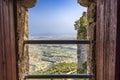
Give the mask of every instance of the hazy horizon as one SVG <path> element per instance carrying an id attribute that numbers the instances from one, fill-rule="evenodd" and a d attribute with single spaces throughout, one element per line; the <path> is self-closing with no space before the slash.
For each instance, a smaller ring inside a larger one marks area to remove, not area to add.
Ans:
<path id="1" fill-rule="evenodd" d="M 63 33 L 55 34 L 57 33 L 51 34 L 47 33 L 49 34 L 43 34 L 39 33 L 41 34 L 37 34 L 33 35 L 35 34 L 28 36 L 31 37 L 41 37 L 46 36 L 44 37 L 51 36 L 77 36 L 77 34 L 69 34 Z"/>
<path id="2" fill-rule="evenodd" d="M 72 35 L 77 35 L 77 31 L 74 30 L 74 22 L 79 19 L 82 15 L 82 11 L 83 12 L 87 10 L 85 7 L 80 6 L 77 2 L 77 0 L 38 0 L 38 1 L 35 7 L 30 9 L 29 10 L 29 36 L 55 36 Z"/>

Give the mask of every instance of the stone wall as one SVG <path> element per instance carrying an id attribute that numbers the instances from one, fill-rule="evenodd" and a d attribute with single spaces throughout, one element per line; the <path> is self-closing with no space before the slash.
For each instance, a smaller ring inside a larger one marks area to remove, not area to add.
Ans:
<path id="1" fill-rule="evenodd" d="M 24 75 L 28 73 L 29 69 L 28 60 L 29 62 L 28 51 L 28 45 L 24 45 L 24 40 L 28 39 L 28 8 L 30 8 L 34 6 L 35 6 L 35 4 L 37 0 L 19 0 L 17 3 L 17 34 L 16 32 L 17 37 L 18 51 L 17 49 L 18 53 L 17 57 L 18 69 L 18 74 L 19 80 L 23 80 L 24 76 Z M 88 19 L 89 23 L 88 32 L 89 36 L 88 34 L 90 40 L 93 41 L 91 40 L 95 40 L 94 36 L 95 34 L 96 18 L 96 1 L 94 0 L 78 0 L 78 2 L 82 5 L 86 7 L 88 7 Z M 89 45 L 88 56 L 88 73 L 95 74 L 95 53 L 94 53 L 95 51 L 94 50 L 95 46 L 94 45 L 96 44 L 92 43 Z M 94 79 L 95 78 L 91 79 L 94 80 Z"/>
<path id="2" fill-rule="evenodd" d="M 78 3 L 83 6 L 89 8 L 87 9 L 88 17 L 88 23 L 89 21 L 88 27 L 88 31 L 87 29 L 88 33 L 87 31 L 88 39 L 92 41 L 94 43 L 91 43 L 88 47 L 87 63 L 88 68 L 87 66 L 88 72 L 89 73 L 95 75 L 95 42 L 94 44 L 95 40 L 95 34 L 96 20 L 96 0 L 78 0 Z M 95 80 L 95 76 L 94 78 L 90 79 L 91 80 Z"/>
<path id="3" fill-rule="evenodd" d="M 32 2 L 31 2 L 31 0 L 28 0 L 26 1 L 26 0 L 23 1 L 21 0 L 21 1 L 17 1 L 17 31 L 16 31 L 16 36 L 17 36 L 17 46 L 18 46 L 17 52 L 19 53 L 17 54 L 17 63 L 18 65 L 17 66 L 18 66 L 18 78 L 19 78 L 18 80 L 24 80 L 24 75 L 27 74 L 29 70 L 29 63 L 28 62 L 29 62 L 29 55 L 28 55 L 28 45 L 24 45 L 24 40 L 27 40 L 28 39 L 28 8 L 34 6 L 36 2 L 36 0 L 32 0 Z M 31 2 L 31 5 L 29 3 Z M 33 4 L 32 3 L 33 2 Z M 24 1 L 25 1 L 25 2 Z M 30 1 L 30 2 L 29 1 Z M 26 3 L 26 4 L 25 4 Z"/>
<path id="4" fill-rule="evenodd" d="M 28 52 L 27 47 L 28 49 L 27 44 L 25 47 L 24 45 L 24 39 L 28 39 L 28 24 L 27 26 L 28 22 L 28 19 L 27 21 L 28 15 L 27 9 L 22 6 L 21 6 L 20 2 L 18 2 L 17 9 L 17 33 L 18 47 L 18 53 L 17 57 L 18 65 L 18 74 L 19 80 L 23 80 L 24 76 L 24 74 L 28 72 L 29 69 L 28 64 Z"/>

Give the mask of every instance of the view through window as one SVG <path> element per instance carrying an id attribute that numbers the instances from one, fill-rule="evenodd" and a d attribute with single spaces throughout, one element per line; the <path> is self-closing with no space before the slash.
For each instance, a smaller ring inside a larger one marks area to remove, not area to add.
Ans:
<path id="1" fill-rule="evenodd" d="M 77 0 L 38 0 L 38 1 L 35 7 L 30 9 L 29 10 L 29 40 L 83 40 L 87 39 L 87 24 L 88 26 L 87 17 L 87 8 L 80 6 L 77 2 Z M 80 74 L 87 73 L 87 45 L 75 44 L 30 44 L 29 47 L 29 74 Z"/>

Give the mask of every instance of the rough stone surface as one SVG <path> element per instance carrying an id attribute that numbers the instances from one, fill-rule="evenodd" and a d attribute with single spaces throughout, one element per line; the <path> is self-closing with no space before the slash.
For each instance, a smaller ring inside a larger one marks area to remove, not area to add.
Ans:
<path id="1" fill-rule="evenodd" d="M 83 6 L 86 7 L 88 7 L 90 5 L 90 1 L 88 0 L 78 0 L 78 3 Z"/>
<path id="2" fill-rule="evenodd" d="M 37 2 L 37 0 L 19 0 L 20 3 L 21 1 L 21 5 L 27 8 L 31 8 L 35 6 Z"/>
<path id="3" fill-rule="evenodd" d="M 96 0 L 78 0 L 78 3 L 81 5 L 85 7 L 89 7 L 92 3 L 96 2 Z"/>
<path id="4" fill-rule="evenodd" d="M 96 19 L 96 0 L 78 0 L 78 1 L 80 4 L 81 5 L 85 7 L 88 7 L 88 11 L 87 9 L 88 15 L 88 23 L 89 21 L 88 28 L 87 32 L 88 31 L 87 33 L 89 41 L 90 40 L 94 42 L 89 45 L 88 46 L 87 61 L 87 69 L 88 73 L 96 75 L 95 74 L 95 42 L 94 44 L 95 40 L 95 33 Z M 95 80 L 95 76 L 94 78 L 90 79 L 91 80 Z"/>
<path id="5" fill-rule="evenodd" d="M 17 3 L 17 30 L 16 34 L 17 38 L 17 45 L 18 47 L 17 52 L 18 52 L 17 56 L 17 60 L 18 66 L 17 64 L 18 68 L 18 77 L 19 79 L 17 80 L 24 80 L 24 75 L 28 73 L 29 71 L 29 62 L 28 64 L 29 60 L 28 49 L 28 45 L 24 45 L 24 40 L 27 40 L 28 38 L 28 8 L 30 8 L 34 6 L 35 6 L 35 5 L 37 1 L 38 0 L 18 0 Z"/>
<path id="6" fill-rule="evenodd" d="M 87 60 L 87 56 L 86 52 L 87 54 L 86 48 L 87 50 L 87 45 L 84 45 L 80 44 L 82 45 L 78 44 L 77 47 L 77 54 L 78 62 L 77 60 L 78 64 L 78 73 L 79 71 L 79 70 L 83 69 L 82 64 L 86 62 Z"/>
<path id="7" fill-rule="evenodd" d="M 17 8 L 17 38 L 18 42 L 17 40 L 18 44 L 18 56 L 17 54 L 18 58 L 17 56 L 18 66 L 18 72 L 19 80 L 23 80 L 25 73 L 27 73 L 29 69 L 28 66 L 28 49 L 27 51 L 28 47 L 23 44 L 24 40 L 28 38 L 27 33 L 28 35 L 28 28 L 27 30 L 28 26 L 27 23 L 28 25 L 28 19 L 27 21 L 28 15 L 27 9 L 23 7 L 18 3 Z"/>
<path id="8" fill-rule="evenodd" d="M 95 40 L 95 33 L 96 19 L 96 3 L 91 3 L 91 4 L 88 8 L 88 19 L 89 23 L 88 30 L 88 39 L 94 42 L 89 45 L 88 54 L 88 59 L 87 57 L 88 60 L 88 64 L 87 62 L 88 68 L 88 73 L 96 75 L 95 74 L 95 42 L 94 44 Z M 93 80 L 95 80 L 95 78 L 90 79 Z"/>
<path id="9" fill-rule="evenodd" d="M 22 1 L 18 1 L 17 6 L 17 33 L 18 53 L 17 57 L 18 65 L 18 71 L 19 75 L 18 73 L 19 80 L 23 80 L 25 73 L 28 73 L 29 68 L 28 61 L 29 60 L 28 53 L 28 46 L 23 44 L 23 41 L 27 39 L 28 39 L 28 8 L 29 8 L 33 7 L 36 3 L 37 0 L 20 0 Z M 88 30 L 88 38 L 91 40 L 95 40 L 94 36 L 95 34 L 96 18 L 96 0 L 78 0 L 78 2 L 82 5 L 86 7 L 88 7 L 88 19 L 89 23 L 88 27 L 89 25 Z M 88 58 L 87 56 L 88 61 L 87 66 L 88 64 L 88 73 L 93 74 L 95 74 L 95 53 L 94 53 L 95 51 L 94 50 L 95 46 L 94 45 L 96 44 L 92 43 L 87 47 L 89 47 L 88 52 Z M 94 78 L 90 80 L 95 80 L 95 78 Z"/>

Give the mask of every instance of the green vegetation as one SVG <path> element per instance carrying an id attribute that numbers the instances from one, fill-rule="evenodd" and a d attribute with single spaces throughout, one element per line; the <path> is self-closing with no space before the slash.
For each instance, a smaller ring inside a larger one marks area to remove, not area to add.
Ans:
<path id="1" fill-rule="evenodd" d="M 53 67 L 50 68 L 46 70 L 38 71 L 31 73 L 32 74 L 77 74 L 77 63 L 71 62 L 73 63 L 61 63 L 57 64 Z M 54 80 L 69 80 L 67 79 L 51 79 Z M 50 79 L 38 79 L 41 80 L 52 80 Z M 87 80 L 85 79 L 76 79 L 79 80 Z M 85 64 L 87 63 L 83 64 L 84 67 L 86 67 Z M 81 74 L 83 73 L 85 72 L 81 72 Z M 81 69 L 81 71 L 82 71 L 82 70 Z"/>
<path id="2" fill-rule="evenodd" d="M 77 69 L 77 73 L 81 74 L 86 73 L 87 67 L 87 62 L 84 62 L 82 65 L 82 69 Z"/>
<path id="3" fill-rule="evenodd" d="M 29 45 L 29 66 L 30 64 L 29 68 L 30 66 L 29 72 L 31 73 L 35 71 L 44 70 L 48 69 L 59 63 L 68 63 L 77 62 L 77 53 L 76 55 L 77 46 L 75 45 L 70 45 L 72 44 L 68 45 L 62 44 L 63 45 L 57 44 L 43 44 L 39 45 Z"/>
<path id="4" fill-rule="evenodd" d="M 34 74 L 70 74 L 68 73 L 73 74 L 77 74 L 77 63 L 71 62 L 73 63 L 61 63 L 57 64 L 54 66 L 46 70 L 38 71 L 31 73 Z"/>
<path id="5" fill-rule="evenodd" d="M 77 39 L 86 39 L 87 37 L 87 29 L 86 29 L 88 24 L 87 15 L 86 17 L 86 12 L 83 12 L 83 16 L 82 17 L 81 16 L 79 20 L 75 21 L 74 27 L 75 25 L 75 30 L 77 30 Z"/>
<path id="6" fill-rule="evenodd" d="M 77 45 L 69 44 L 70 45 L 62 44 L 63 45 L 59 44 L 40 44 L 38 45 L 29 45 L 29 68 L 30 68 L 29 70 L 29 74 L 77 74 Z M 39 80 L 69 80 L 67 79 L 36 79 Z M 84 73 L 86 69 L 84 68 L 86 68 L 86 64 L 83 64 L 84 69 L 80 70 L 84 72 L 80 72 L 80 73 Z M 76 79 L 79 80 L 86 80 L 84 79 Z M 32 80 L 34 79 L 29 79 Z"/>
<path id="7" fill-rule="evenodd" d="M 74 28 L 75 26 L 75 30 L 77 30 L 77 38 L 78 40 L 83 39 L 87 39 L 87 25 L 88 27 L 87 13 L 85 12 L 84 11 L 82 17 L 80 17 L 80 19 L 76 21 L 75 20 Z M 83 61 L 80 56 L 78 59 L 79 60 L 78 64 L 82 64 L 82 66 L 80 66 L 77 68 L 77 72 L 80 73 L 85 73 L 87 69 L 87 63 L 85 62 L 84 64 Z M 81 44 L 78 44 L 77 46 L 78 50 L 77 48 L 77 54 L 81 55 L 81 49 L 80 51 L 81 47 Z M 79 50 L 79 48 L 80 48 L 80 49 Z M 81 61 L 81 62 L 80 63 L 80 61 Z"/>

